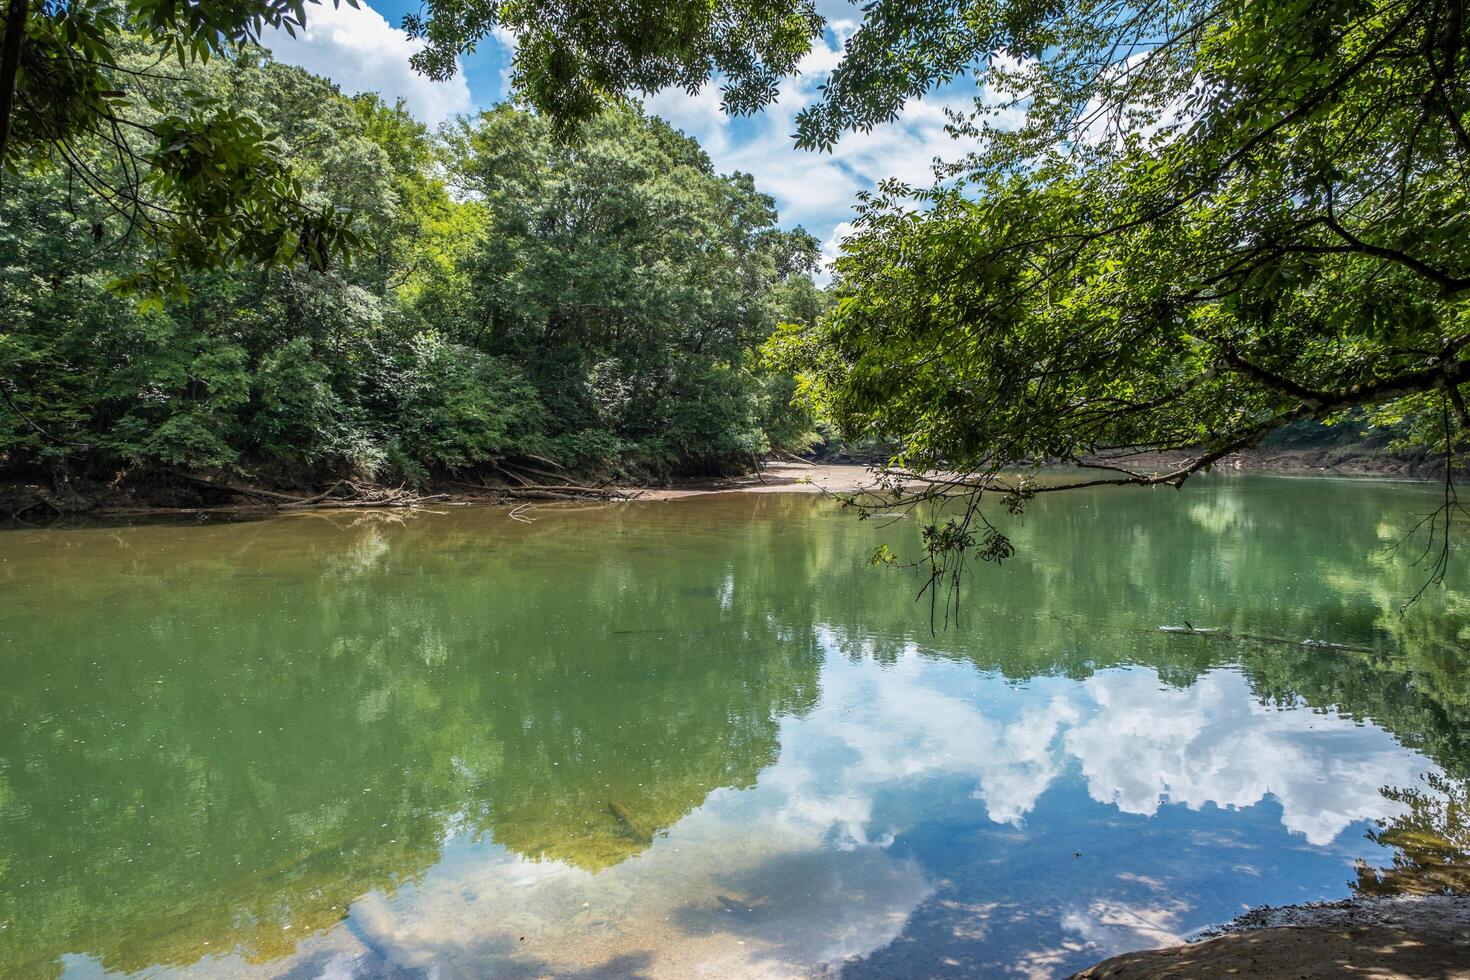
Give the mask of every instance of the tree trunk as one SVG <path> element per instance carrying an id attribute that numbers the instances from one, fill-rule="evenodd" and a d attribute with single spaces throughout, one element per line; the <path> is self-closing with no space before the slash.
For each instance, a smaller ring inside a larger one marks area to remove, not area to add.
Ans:
<path id="1" fill-rule="evenodd" d="M 7 154 L 15 102 L 16 87 L 22 43 L 26 31 L 29 11 L 29 0 L 9 0 L 6 15 L 3 49 L 0 49 L 0 167 L 4 164 Z"/>

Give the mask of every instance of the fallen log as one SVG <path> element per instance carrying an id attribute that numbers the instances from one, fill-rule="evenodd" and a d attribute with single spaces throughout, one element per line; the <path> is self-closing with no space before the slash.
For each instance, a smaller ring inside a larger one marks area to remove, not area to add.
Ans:
<path id="1" fill-rule="evenodd" d="M 325 491 L 315 496 L 298 500 L 281 505 L 286 508 L 312 505 L 327 498 L 333 493 L 342 485 L 342 481 L 338 481 Z"/>
<path id="2" fill-rule="evenodd" d="M 603 487 L 570 484 L 552 485 L 527 483 L 518 488 L 510 488 L 521 490 L 578 493 L 589 495 L 616 497 L 620 498 L 628 495 L 620 491 Z"/>
<path id="3" fill-rule="evenodd" d="M 526 486 L 530 486 L 530 481 L 523 477 L 503 467 L 497 463 L 492 462 L 489 465 L 494 469 L 521 484 Z"/>
<path id="4" fill-rule="evenodd" d="M 565 472 L 565 467 L 553 460 L 535 454 L 527 453 L 522 453 L 521 456 L 546 465 L 558 470 Z"/>
<path id="5" fill-rule="evenodd" d="M 309 505 L 314 508 L 330 509 L 412 507 L 433 501 L 447 500 L 448 494 L 420 495 L 407 494 L 376 499 L 338 499 L 322 500 Z"/>
<path id="6" fill-rule="evenodd" d="M 553 491 L 540 489 L 522 488 L 505 488 L 501 493 L 512 499 L 581 501 L 589 499 L 589 494 L 560 493 Z M 593 497 L 593 499 L 611 499 L 604 497 Z"/>
<path id="7" fill-rule="evenodd" d="M 558 480 L 563 479 L 567 479 L 564 475 L 524 465 L 520 465 L 518 469 L 530 474 L 544 478 Z"/>
<path id="8" fill-rule="evenodd" d="M 301 503 L 304 498 L 295 497 L 290 495 L 248 486 L 200 477 L 177 470 L 168 470 L 169 474 L 205 487 L 234 493 L 238 495 L 255 497 L 259 499 L 276 500 L 293 503 Z"/>

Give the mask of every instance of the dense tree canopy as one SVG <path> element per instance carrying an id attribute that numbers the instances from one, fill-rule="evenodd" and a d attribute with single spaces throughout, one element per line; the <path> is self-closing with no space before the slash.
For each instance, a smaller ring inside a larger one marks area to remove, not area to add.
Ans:
<path id="1" fill-rule="evenodd" d="M 152 245 L 142 236 L 98 242 L 110 202 L 75 192 L 65 169 L 29 174 L 0 204 L 0 391 L 10 403 L 0 415 L 0 462 L 9 471 L 108 475 L 130 469 L 223 467 L 297 484 L 342 476 L 410 482 L 533 454 L 569 466 L 651 474 L 742 466 L 773 444 L 798 445 L 811 422 L 789 404 L 792 379 L 763 370 L 754 351 L 781 319 L 812 319 L 821 301 L 809 277 L 817 246 L 809 235 L 776 230 L 773 204 L 745 176 L 721 177 L 695 143 L 631 108 L 591 121 L 579 142 L 556 141 L 540 119 L 506 108 L 461 123 L 446 141 L 375 97 L 345 98 L 325 81 L 248 48 L 183 68 L 190 93 L 271 132 L 274 153 L 299 184 L 302 205 L 318 213 L 350 213 L 362 243 L 352 263 L 323 270 L 249 263 L 180 271 L 186 299 L 142 306 L 114 288 L 152 259 Z"/>
<path id="2" fill-rule="evenodd" d="M 1119 468 L 1142 449 L 1175 454 L 1172 465 L 1114 474 L 1118 481 L 1172 483 L 1300 418 L 1334 420 L 1363 407 L 1394 417 L 1429 408 L 1437 437 L 1441 401 L 1470 425 L 1458 388 L 1470 375 L 1461 351 L 1470 337 L 1470 227 L 1467 223 L 1464 26 L 1455 3 L 1304 3 L 1070 4 L 991 27 L 990 43 L 1005 48 L 985 75 L 991 100 L 962 129 L 980 137 L 980 148 L 947 170 L 948 182 L 925 192 L 890 184 L 868 200 L 839 270 L 840 303 L 832 317 L 803 340 L 814 393 L 848 428 L 875 431 L 899 441 L 901 463 L 985 473 L 1025 460 L 1109 458 Z M 1025 121 L 1006 129 L 987 116 L 1018 108 Z"/>
<path id="3" fill-rule="evenodd" d="M 1305 420 L 1379 424 L 1452 457 L 1470 420 L 1460 389 L 1470 379 L 1466 205 L 1468 28 L 1459 0 L 1298 0 L 1261 6 L 1240 0 L 871 2 L 820 98 L 798 117 L 797 144 L 818 149 L 892 117 L 908 99 L 972 70 L 981 86 L 974 113 L 953 123 L 976 149 L 942 167 L 931 189 L 888 183 L 866 198 L 836 274 L 839 302 L 825 318 L 810 287 L 793 286 L 814 255 L 810 240 L 777 234 L 753 188 L 716 178 L 694 150 L 620 103 L 626 92 L 720 84 L 735 114 L 766 106 L 824 28 L 810 0 L 725 0 L 712 4 L 428 1 L 403 26 L 425 42 L 415 66 L 437 78 L 492 30 L 516 38 L 515 88 L 541 115 L 494 114 L 450 139 L 449 186 L 439 184 L 429 135 L 395 161 L 413 226 L 379 234 L 376 195 L 314 185 L 283 120 L 195 83 L 154 93 L 152 53 L 173 52 L 193 80 L 199 59 L 310 15 L 304 0 L 201 5 L 141 1 L 127 4 L 37 4 L 24 22 L 9 165 L 48 153 L 62 165 L 26 189 L 70 204 L 77 175 L 115 169 L 111 183 L 157 190 L 163 230 L 108 281 L 137 287 L 189 271 L 248 261 L 324 260 L 359 237 L 370 256 L 362 269 L 308 284 L 290 273 L 274 277 L 310 294 L 351 284 L 421 318 L 394 370 L 443 383 L 394 382 L 379 396 L 288 416 L 375 418 L 348 441 L 382 446 L 409 471 L 496 454 L 534 430 L 561 442 L 525 450 L 588 457 L 631 446 L 649 460 L 730 458 L 762 445 L 754 420 L 797 436 L 806 420 L 772 409 L 787 382 L 753 385 L 747 344 L 783 303 L 794 322 L 774 346 L 815 407 L 852 435 L 891 443 L 897 471 L 943 468 L 961 475 L 942 489 L 1002 490 L 1015 506 L 1041 487 L 1000 478 L 1001 470 L 1055 458 L 1107 468 L 1096 480 L 1171 485 L 1283 427 Z M 439 442 L 446 416 L 410 407 L 421 395 L 465 413 L 475 391 L 494 391 L 497 410 Z M 110 239 L 118 199 L 101 192 L 78 236 Z M 36 94 L 56 65 L 70 66 L 65 97 L 43 113 Z M 339 318 L 363 308 L 316 296 L 316 311 Z M 718 410 L 721 420 L 689 420 L 677 407 Z M 584 206 L 578 180 L 599 187 L 597 207 Z M 134 128 L 151 151 L 119 149 Z M 972 543 L 968 519 L 945 542 Z M 662 179 L 689 167 L 699 186 Z M 302 433 L 281 431 L 278 445 L 302 446 Z M 332 217 L 352 211 L 356 237 Z"/>
<path id="4" fill-rule="evenodd" d="M 999 491 L 1015 509 L 1031 494 L 1091 483 L 1171 485 L 1301 420 L 1389 427 L 1403 439 L 1443 454 L 1447 473 L 1459 467 L 1469 421 L 1461 388 L 1470 378 L 1470 246 L 1467 22 L 1457 0 L 1252 3 L 1224 0 L 1125 4 L 1105 2 L 919 5 L 931 18 L 878 4 L 809 122 L 818 141 L 876 118 L 893 92 L 918 90 L 978 58 L 982 90 L 973 115 L 954 124 L 978 148 L 939 171 L 935 187 L 916 189 L 889 182 L 865 200 L 837 271 L 838 306 L 816 328 L 786 335 L 782 346 L 806 377 L 807 391 L 849 432 L 881 436 L 897 444 L 896 468 L 954 470 L 938 490 Z M 973 506 L 930 538 L 935 571 L 957 569 L 956 554 L 979 542 L 981 558 L 1004 559 L 1010 546 Z M 1001 472 L 1057 459 L 1100 469 L 1093 478 L 1045 486 Z M 1443 508 L 1426 526 L 1443 574 L 1451 523 L 1462 513 L 1448 483 Z M 870 71 L 880 41 L 901 69 Z"/>
<path id="5" fill-rule="evenodd" d="M 461 194 L 485 205 L 484 245 L 465 257 L 457 271 L 462 286 L 434 306 L 436 322 L 460 324 L 458 337 L 522 366 L 562 433 L 559 456 L 625 453 L 663 469 L 679 465 L 718 469 L 720 461 L 768 451 L 768 431 L 779 439 L 802 435 L 787 423 L 790 390 L 759 370 L 751 354 L 783 317 L 815 318 L 821 302 L 809 276 L 818 261 L 818 242 L 805 232 L 779 232 L 771 199 L 757 191 L 749 176 L 719 177 L 696 142 L 631 110 L 613 111 L 583 125 L 575 144 L 558 141 L 544 119 L 504 108 L 460 124 L 451 142 L 451 176 Z"/>
<path id="6" fill-rule="evenodd" d="M 69 187 L 105 204 L 104 219 L 94 226 L 98 241 L 117 235 L 146 239 L 152 248 L 148 260 L 117 284 L 148 295 L 182 297 L 188 289 L 182 273 L 245 262 L 262 265 L 301 264 L 320 270 L 349 255 L 360 240 L 350 213 L 312 207 L 301 180 L 258 115 L 192 88 L 189 68 L 258 42 L 268 28 L 294 32 L 305 25 L 316 0 L 7 0 L 0 11 L 0 164 L 12 184 L 48 170 L 64 173 Z M 780 78 L 792 72 L 823 24 L 808 0 L 696 4 L 665 2 L 612 5 L 581 1 L 538 4 L 441 1 L 405 18 L 405 29 L 427 42 L 413 59 L 415 67 L 438 79 L 458 71 L 457 56 L 493 29 L 510 30 L 519 41 L 513 85 L 563 131 L 612 107 L 629 88 L 651 92 L 673 84 L 694 90 L 715 71 L 722 72 L 730 111 L 751 111 L 772 101 Z"/>
<path id="7" fill-rule="evenodd" d="M 270 132 L 257 117 L 192 86 L 186 69 L 256 40 L 269 26 L 293 30 L 304 23 L 306 0 L 237 0 L 203 3 L 174 0 L 10 0 L 5 7 L 0 58 L 0 187 L 7 199 L 22 185 L 60 175 L 71 195 L 82 194 L 98 205 L 91 233 L 100 245 L 116 238 L 138 239 L 148 247 L 118 284 L 149 295 L 182 295 L 184 271 L 223 267 L 242 260 L 263 265 L 301 263 L 320 270 L 349 253 L 356 240 L 344 215 L 311 205 L 299 177 L 284 162 Z"/>
<path id="8" fill-rule="evenodd" d="M 804 376 L 807 395 L 850 434 L 891 442 L 896 470 L 948 469 L 961 475 L 941 489 L 1000 490 L 1017 506 L 1040 486 L 998 476 L 1003 469 L 1060 459 L 1105 469 L 1094 481 L 1169 486 L 1299 421 L 1386 425 L 1407 440 L 1443 453 L 1451 470 L 1470 420 L 1460 388 L 1469 378 L 1470 231 L 1465 188 L 1470 155 L 1470 23 L 1459 0 L 1177 0 L 1068 3 L 874 0 L 817 102 L 799 115 L 797 144 L 828 149 L 846 133 L 890 120 L 907 100 L 973 70 L 980 89 L 974 112 L 952 124 L 977 149 L 941 167 L 933 188 L 887 183 L 864 201 L 835 281 L 840 303 L 818 326 L 785 334 L 778 348 Z M 721 83 L 727 112 L 748 112 L 775 99 L 773 79 L 809 47 L 823 25 L 803 0 L 698 5 L 557 3 L 538 5 L 431 0 L 406 26 L 429 43 L 420 67 L 442 75 L 454 55 L 494 28 L 519 38 L 516 68 L 525 96 L 559 120 L 584 117 L 624 90 Z M 939 550 L 971 543 L 972 510 Z M 1455 507 L 1452 492 L 1430 531 L 1443 536 Z M 1004 541 L 992 539 L 987 558 L 1010 554 Z"/>

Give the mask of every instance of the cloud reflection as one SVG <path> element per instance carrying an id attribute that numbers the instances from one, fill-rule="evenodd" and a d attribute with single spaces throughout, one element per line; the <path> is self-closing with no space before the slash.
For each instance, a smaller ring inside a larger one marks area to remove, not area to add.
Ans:
<path id="1" fill-rule="evenodd" d="M 803 729 L 798 738 L 782 737 L 793 749 L 762 779 L 765 785 L 783 784 L 790 796 L 785 815 L 829 824 L 846 840 L 863 844 L 875 831 L 869 822 L 873 795 L 888 784 L 925 775 L 958 774 L 974 779 L 974 793 L 996 823 L 1021 824 L 1043 793 L 1076 764 L 1092 799 L 1129 814 L 1154 815 L 1163 806 L 1243 808 L 1274 798 L 1281 805 L 1283 826 L 1318 846 L 1330 844 L 1352 822 L 1399 816 L 1402 806 L 1384 797 L 1378 790 L 1435 768 L 1383 730 L 1328 712 L 1260 705 L 1241 673 L 1223 668 L 1205 674 L 1187 688 L 1168 687 L 1150 670 L 1104 670 L 1081 682 L 1042 677 L 1027 682 L 1028 696 L 1007 698 L 997 689 L 1007 682 L 927 660 L 912 647 L 888 669 L 843 661 L 831 653 L 848 645 L 829 635 L 823 703 L 809 718 L 789 723 Z M 831 760 L 845 757 L 834 775 Z"/>
<path id="2" fill-rule="evenodd" d="M 1329 844 L 1354 821 L 1392 816 L 1400 808 L 1377 789 L 1430 766 L 1383 731 L 1330 713 L 1261 706 L 1239 672 L 1217 669 L 1184 690 L 1164 685 L 1151 670 L 1105 670 L 1082 682 L 1044 676 L 1019 685 L 910 650 L 886 666 L 834 652 L 851 646 L 829 633 L 820 704 L 807 715 L 783 720 L 781 756 L 752 790 L 720 790 L 639 856 L 596 875 L 555 861 L 530 861 L 487 842 L 453 842 L 422 883 L 389 899 L 373 897 L 354 907 L 352 924 L 361 964 L 525 974 L 544 970 L 595 971 L 611 957 L 634 958 L 646 975 L 784 975 L 863 957 L 900 937 L 915 910 L 936 899 L 934 875 L 893 842 L 923 820 L 942 819 L 953 798 L 978 803 L 991 823 L 1024 831 L 1049 789 L 1069 781 L 1082 784 L 1090 801 L 1123 814 L 1151 817 L 1170 805 L 1240 809 L 1275 798 L 1283 826 L 1316 847 Z M 998 949 L 1027 933 L 1036 948 L 1010 949 L 1015 972 L 1042 976 L 1079 957 L 1168 941 L 1183 931 L 1191 906 L 1151 879 L 1119 873 L 1115 891 L 1038 901 L 1017 893 L 1051 886 L 1018 880 L 1006 865 L 1009 843 L 996 859 L 997 899 L 966 919 Z M 918 791 L 932 780 L 959 788 L 957 795 Z M 907 810 L 899 801 L 919 798 L 938 810 Z"/>

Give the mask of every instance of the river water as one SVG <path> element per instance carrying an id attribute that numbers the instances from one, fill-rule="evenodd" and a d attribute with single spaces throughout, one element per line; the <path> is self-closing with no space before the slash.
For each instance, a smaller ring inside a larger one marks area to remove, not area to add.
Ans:
<path id="1" fill-rule="evenodd" d="M 454 977 L 459 976 L 1061 976 L 1109 954 L 1170 942 L 1255 904 L 1309 901 L 1398 887 L 1448 852 L 1390 846 L 1466 829 L 1441 826 L 1470 769 L 1470 593 L 1450 587 L 1399 613 L 1428 571 L 1388 548 L 1438 501 L 1432 487 L 1382 482 L 1219 476 L 1177 492 L 1100 490 L 1037 500 L 1012 529 L 1018 556 L 967 578 L 957 625 L 934 631 L 911 572 L 866 564 L 876 544 L 913 555 L 920 523 L 914 516 L 862 521 L 833 502 L 802 494 L 734 494 L 599 507 L 538 507 L 528 525 L 484 506 L 412 514 L 317 512 L 252 522 L 0 531 L 0 976 Z M 1188 623 L 1222 633 L 1184 635 L 1159 629 Z"/>

